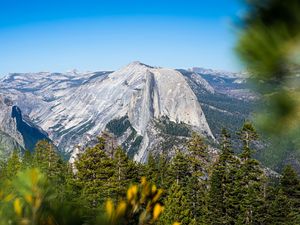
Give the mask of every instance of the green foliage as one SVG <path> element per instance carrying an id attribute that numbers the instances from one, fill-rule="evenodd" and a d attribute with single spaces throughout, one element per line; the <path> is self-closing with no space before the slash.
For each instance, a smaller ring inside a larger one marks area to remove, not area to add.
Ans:
<path id="1" fill-rule="evenodd" d="M 4 163 L 4 167 L 1 171 L 0 173 L 0 177 L 2 177 L 2 179 L 10 179 L 10 180 L 14 178 L 17 172 L 20 170 L 21 166 L 21 161 L 19 155 L 15 150 L 11 155 L 10 158 L 8 158 L 7 162 Z"/>
<path id="2" fill-rule="evenodd" d="M 61 172 L 63 165 L 63 163 L 61 159 L 56 151 L 56 147 L 52 144 L 45 140 L 38 142 L 35 148 L 35 151 L 33 157 L 33 164 L 37 167 L 41 169 L 50 179 L 54 177 L 60 176 L 60 172 Z M 25 160 L 29 160 L 26 158 L 30 157 L 28 152 L 25 156 Z"/>
<path id="3" fill-rule="evenodd" d="M 247 101 L 229 97 L 230 96 L 219 94 L 208 94 L 210 93 L 204 94 L 202 93 L 197 96 L 199 100 L 202 104 L 201 106 L 203 110 L 209 125 L 215 137 L 220 137 L 221 135 L 220 128 L 225 127 L 232 134 L 242 126 L 245 120 L 249 119 L 254 110 L 260 103 L 256 101 Z"/>
<path id="4" fill-rule="evenodd" d="M 166 208 L 159 222 L 159 224 L 163 225 L 166 224 L 170 224 L 175 221 L 180 221 L 180 224 L 184 225 L 188 225 L 191 223 L 192 219 L 192 215 L 191 211 L 188 206 L 188 200 L 184 193 L 186 193 L 181 186 L 175 183 L 169 188 L 169 191 L 168 196 L 165 202 Z"/>
<path id="5" fill-rule="evenodd" d="M 147 163 L 145 167 L 145 174 L 148 180 L 152 182 L 153 183 L 155 183 L 164 189 L 168 189 L 170 184 L 172 183 L 172 181 L 171 177 L 172 177 L 170 169 L 170 163 L 165 153 L 161 153 L 157 158 L 154 158 L 152 154 L 149 155 Z"/>
<path id="6" fill-rule="evenodd" d="M 90 147 L 85 150 L 85 152 L 78 156 L 78 159 L 75 163 L 76 174 L 73 182 L 78 188 L 82 199 L 88 202 L 90 209 L 96 209 L 108 199 L 116 201 L 122 198 L 127 188 L 131 183 L 136 182 L 139 178 L 138 168 L 137 164 L 130 160 L 121 148 L 113 149 L 113 154 L 108 155 L 105 151 L 106 142 L 103 138 L 99 138 L 97 143 L 94 147 Z"/>
<path id="7" fill-rule="evenodd" d="M 299 136 L 300 128 L 300 122 L 299 111 L 300 107 L 299 71 L 300 66 L 299 56 L 300 38 L 299 40 L 300 10 L 300 2 L 297 0 L 262 0 L 260 1 L 245 1 L 246 16 L 239 22 L 240 26 L 239 39 L 236 46 L 237 54 L 250 72 L 257 89 L 261 94 L 263 103 L 259 113 L 257 113 L 256 120 L 265 133 L 271 136 L 272 145 L 266 153 L 260 155 L 260 157 L 267 165 L 280 170 L 286 163 L 299 164 L 300 158 L 299 150 L 300 142 Z"/>
<path id="8" fill-rule="evenodd" d="M 295 0 L 282 1 L 278 0 L 270 0 L 268 1 L 247 1 L 247 5 L 248 15 L 243 22 L 243 31 L 237 46 L 237 51 L 239 55 L 248 66 L 256 72 L 255 75 L 259 77 L 259 79 L 281 79 L 288 75 L 287 70 L 292 61 L 290 55 L 294 48 L 286 47 L 290 45 L 294 46 L 298 44 L 299 29 L 300 21 L 299 13 L 300 9 L 300 5 L 299 1 Z"/>
<path id="9" fill-rule="evenodd" d="M 187 182 L 188 184 L 188 180 L 191 175 L 190 166 L 188 158 L 188 156 L 182 152 L 178 150 L 176 154 L 172 160 L 170 166 L 169 172 L 172 178 L 175 180 L 176 184 L 184 186 Z"/>
<path id="10" fill-rule="evenodd" d="M 183 122 L 178 123 L 171 121 L 170 121 L 168 117 L 162 117 L 157 123 L 156 121 L 156 125 L 163 133 L 175 136 L 180 136 L 189 137 L 190 135 L 190 130 L 187 126 L 186 124 L 182 123 Z"/>
<path id="11" fill-rule="evenodd" d="M 119 200 L 125 197 L 126 189 L 128 188 L 129 184 L 136 183 L 138 182 L 139 178 L 139 176 L 138 165 L 134 162 L 130 160 L 124 151 L 124 150 L 119 147 L 118 147 L 115 152 L 113 158 L 114 172 L 112 178 L 111 176 L 111 181 L 113 185 L 114 190 L 113 190 L 111 195 L 110 198 L 114 200 Z"/>
<path id="12" fill-rule="evenodd" d="M 295 171 L 290 167 L 286 167 L 279 183 L 271 182 L 258 162 L 252 158 L 254 143 L 258 137 L 252 124 L 246 123 L 239 132 L 240 140 L 242 148 L 240 158 L 234 155 L 230 137 L 227 131 L 223 129 L 220 144 L 221 152 L 216 160 L 212 158 L 205 140 L 197 134 L 193 134 L 186 146 L 186 150 L 177 150 L 173 158 L 164 152 L 154 157 L 150 154 L 146 166 L 130 160 L 121 147 L 112 147 L 111 143 L 100 137 L 96 145 L 88 148 L 80 154 L 73 166 L 63 161 L 50 143 L 43 141 L 38 143 L 34 153 L 26 152 L 21 158 L 16 151 L 0 168 L 0 225 L 12 224 L 17 225 L 79 225 L 116 224 L 120 225 L 179 224 L 199 225 L 236 224 L 286 224 L 290 225 L 299 224 L 300 188 L 300 181 Z"/>
<path id="13" fill-rule="evenodd" d="M 268 224 L 274 224 L 278 225 L 289 224 L 293 224 L 291 219 L 289 215 L 291 214 L 291 205 L 289 199 L 286 197 L 281 189 L 277 190 L 269 190 L 267 198 L 267 204 L 268 204 L 266 208 L 267 209 L 266 216 L 267 214 L 265 223 Z"/>
<path id="14" fill-rule="evenodd" d="M 299 222 L 300 214 L 300 181 L 298 176 L 294 169 L 289 165 L 284 168 L 280 182 L 280 187 L 282 191 L 286 198 L 288 198 L 291 206 L 291 212 L 289 216 L 290 216 L 292 221 L 297 222 L 295 221 Z"/>
<path id="15" fill-rule="evenodd" d="M 264 216 L 260 214 L 260 208 L 263 204 L 264 199 L 263 195 L 264 191 L 264 187 L 265 177 L 263 171 L 259 165 L 258 161 L 252 158 L 252 151 L 251 146 L 252 142 L 256 140 L 258 136 L 253 126 L 249 123 L 245 123 L 239 133 L 241 140 L 243 144 L 243 150 L 240 156 L 241 158 L 241 164 L 239 169 L 237 172 L 237 179 L 236 184 L 239 188 L 238 197 L 240 201 L 238 222 L 244 224 L 249 224 L 258 223 L 262 216 Z"/>
<path id="16" fill-rule="evenodd" d="M 128 156 L 132 158 L 133 157 L 136 152 L 137 154 L 137 152 L 139 148 L 141 143 L 142 143 L 143 137 L 141 136 L 137 136 L 131 144 L 129 149 L 128 150 Z"/>
<path id="17" fill-rule="evenodd" d="M 75 181 L 76 185 L 80 188 L 81 192 L 81 197 L 89 203 L 89 207 L 93 208 L 97 208 L 102 203 L 110 197 L 111 195 L 112 188 L 110 180 L 114 173 L 113 162 L 104 151 L 105 147 L 105 140 L 99 137 L 99 142 L 93 147 L 87 148 L 84 153 L 78 156 L 78 160 L 75 162 L 76 174 Z"/>
<path id="18" fill-rule="evenodd" d="M 118 137 L 122 135 L 131 125 L 129 121 L 127 116 L 125 116 L 118 119 L 114 119 L 109 122 L 106 126 L 107 129 L 112 133 Z"/>
<path id="19" fill-rule="evenodd" d="M 237 198 L 237 188 L 235 185 L 237 181 L 237 173 L 240 166 L 240 162 L 234 155 L 233 151 L 231 147 L 231 142 L 230 137 L 226 130 L 222 128 L 222 138 L 221 147 L 222 151 L 217 162 L 215 164 L 209 181 L 210 187 L 208 194 L 208 212 L 207 221 L 211 224 L 229 224 L 233 223 L 236 219 L 237 214 L 238 210 L 239 201 Z"/>
<path id="20" fill-rule="evenodd" d="M 256 1 L 246 1 L 246 15 L 240 23 L 241 25 L 239 40 L 236 46 L 236 50 L 239 56 L 249 70 L 257 89 L 262 95 L 263 104 L 261 110 L 256 117 L 256 120 L 265 133 L 271 135 L 271 140 L 274 144 L 278 144 L 279 140 L 290 140 L 286 145 L 272 147 L 266 154 L 260 157 L 270 165 L 274 164 L 273 168 L 280 168 L 291 158 L 297 163 L 299 163 L 300 157 L 299 151 L 300 141 L 299 137 L 300 127 L 300 119 L 299 115 L 300 99 L 299 79 L 298 75 L 300 66 L 299 55 L 300 38 L 299 40 L 300 10 L 300 2 L 297 0 L 266 0 Z"/>

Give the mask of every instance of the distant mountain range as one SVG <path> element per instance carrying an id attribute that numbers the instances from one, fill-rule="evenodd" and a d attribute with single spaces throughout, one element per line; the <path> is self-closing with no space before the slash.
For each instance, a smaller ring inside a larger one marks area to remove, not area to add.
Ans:
<path id="1" fill-rule="evenodd" d="M 134 62 L 121 69 L 113 72 L 109 71 L 82 73 L 74 71 L 66 73 L 14 73 L 0 80 L 0 94 L 2 101 L 0 111 L 0 145 L 3 136 L 11 137 L 4 140 L 10 143 L 11 148 L 32 149 L 36 141 L 41 139 L 50 138 L 60 151 L 69 154 L 72 159 L 82 148 L 77 146 L 84 146 L 104 131 L 113 134 L 117 142 L 122 145 L 129 155 L 139 161 L 144 162 L 151 151 L 155 153 L 161 149 L 167 150 L 178 146 L 195 131 L 200 132 L 213 142 L 219 136 L 221 128 L 225 127 L 233 131 L 241 126 L 242 122 L 251 115 L 253 105 L 258 97 L 248 89 L 247 79 L 243 75 L 196 68 L 186 70 L 180 69 L 176 70 L 150 66 L 139 62 Z"/>

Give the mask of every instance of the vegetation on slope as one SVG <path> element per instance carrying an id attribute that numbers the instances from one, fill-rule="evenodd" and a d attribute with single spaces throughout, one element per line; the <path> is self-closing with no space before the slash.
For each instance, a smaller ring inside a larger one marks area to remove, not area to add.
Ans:
<path id="1" fill-rule="evenodd" d="M 218 158 L 214 159 L 209 155 L 208 148 L 201 136 L 195 135 L 187 144 L 187 152 L 178 151 L 171 160 L 164 153 L 154 159 L 150 154 L 147 164 L 140 164 L 130 160 L 120 147 L 114 148 L 112 152 L 106 152 L 106 141 L 100 137 L 97 144 L 93 147 L 89 147 L 78 157 L 73 167 L 61 159 L 52 145 L 46 141 L 39 142 L 33 154 L 28 151 L 21 157 L 15 151 L 6 162 L 1 164 L 0 173 L 0 224 L 57 224 L 62 225 L 73 224 L 157 224 L 161 225 L 170 224 L 223 224 L 299 224 L 300 181 L 297 175 L 291 167 L 287 167 L 284 171 L 282 177 L 269 177 L 256 160 L 252 158 L 253 150 L 253 143 L 257 138 L 255 130 L 251 124 L 245 124 L 239 132 L 240 141 L 243 146 L 239 157 L 235 156 L 230 137 L 227 131 L 223 130 L 220 147 L 222 150 Z"/>

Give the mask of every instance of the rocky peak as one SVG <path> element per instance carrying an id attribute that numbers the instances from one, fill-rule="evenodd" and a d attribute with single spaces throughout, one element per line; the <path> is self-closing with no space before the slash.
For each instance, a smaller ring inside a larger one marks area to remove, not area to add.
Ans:
<path id="1" fill-rule="evenodd" d="M 71 153 L 78 144 L 83 145 L 106 129 L 106 124 L 115 119 L 126 117 L 135 133 L 143 139 L 135 157 L 139 161 L 145 160 L 147 156 L 147 148 L 153 140 L 147 138 L 152 129 L 150 125 L 153 120 L 166 117 L 173 122 L 187 124 L 207 136 L 213 138 L 212 134 L 199 102 L 183 74 L 176 70 L 149 66 L 140 62 L 133 62 L 119 70 L 102 76 L 93 76 L 92 82 L 77 82 L 81 75 L 76 76 L 76 83 L 73 83 L 73 77 L 62 74 L 55 76 L 51 76 L 51 79 L 41 78 L 32 81 L 33 76 L 23 75 L 16 76 L 23 82 L 10 82 L 2 86 L 10 85 L 9 89 L 1 89 L 12 97 L 22 111 L 27 112 L 34 122 L 48 132 L 51 138 L 59 148 Z M 34 91 L 30 91 L 34 87 Z"/>

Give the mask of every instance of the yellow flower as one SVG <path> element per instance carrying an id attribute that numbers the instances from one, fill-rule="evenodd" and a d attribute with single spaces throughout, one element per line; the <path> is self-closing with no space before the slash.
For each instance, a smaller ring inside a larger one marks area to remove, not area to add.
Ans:
<path id="1" fill-rule="evenodd" d="M 173 225 L 180 225 L 182 224 L 178 222 L 174 222 Z"/>
<path id="2" fill-rule="evenodd" d="M 153 197 L 153 202 L 159 201 L 158 200 L 161 196 L 163 192 L 163 191 L 164 190 L 160 189 L 156 192 L 158 193 Z"/>
<path id="3" fill-rule="evenodd" d="M 152 185 L 152 193 L 155 193 L 157 189 L 156 185 Z"/>
<path id="4" fill-rule="evenodd" d="M 14 209 L 17 215 L 20 216 L 21 216 L 22 212 L 22 209 L 20 199 L 17 198 L 17 200 L 16 198 L 13 204 L 14 205 Z"/>
<path id="5" fill-rule="evenodd" d="M 24 197 L 27 203 L 31 204 L 33 199 L 32 196 L 33 195 L 28 194 L 27 193 Z"/>
<path id="6" fill-rule="evenodd" d="M 157 220 L 160 215 L 162 212 L 164 208 L 165 207 L 163 207 L 158 203 L 154 206 L 153 215 L 153 220 Z"/>
<path id="7" fill-rule="evenodd" d="M 111 218 L 113 214 L 114 210 L 114 208 L 112 200 L 111 201 L 110 199 L 106 201 L 106 212 L 109 218 Z"/>
<path id="8" fill-rule="evenodd" d="M 138 191 L 138 186 L 136 185 L 134 185 L 130 187 L 127 192 L 127 199 L 130 201 L 134 199 Z"/>
<path id="9" fill-rule="evenodd" d="M 125 201 L 122 201 L 118 204 L 117 209 L 117 216 L 119 217 L 125 214 L 126 209 L 127 205 Z"/>
<path id="10" fill-rule="evenodd" d="M 142 177 L 141 179 L 141 183 L 144 187 L 147 183 L 146 177 Z"/>

